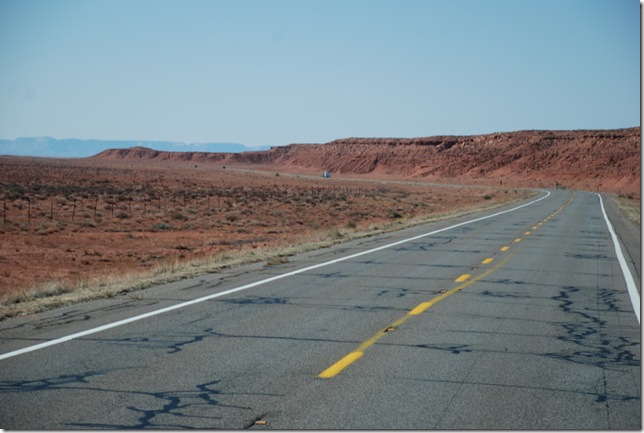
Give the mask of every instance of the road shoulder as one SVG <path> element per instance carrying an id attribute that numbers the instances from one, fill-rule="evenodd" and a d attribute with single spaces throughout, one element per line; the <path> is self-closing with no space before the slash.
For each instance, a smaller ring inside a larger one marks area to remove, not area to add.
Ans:
<path id="1" fill-rule="evenodd" d="M 641 227 L 636 225 L 623 214 L 619 209 L 612 196 L 608 194 L 602 194 L 606 211 L 620 242 L 629 267 L 636 281 L 638 290 L 641 294 Z"/>

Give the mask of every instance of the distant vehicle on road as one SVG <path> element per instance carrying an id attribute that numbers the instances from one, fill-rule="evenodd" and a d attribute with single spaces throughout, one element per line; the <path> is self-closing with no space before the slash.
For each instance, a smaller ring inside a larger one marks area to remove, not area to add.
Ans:
<path id="1" fill-rule="evenodd" d="M 324 171 L 322 177 L 325 178 L 331 178 L 331 173 L 327 171 Z"/>

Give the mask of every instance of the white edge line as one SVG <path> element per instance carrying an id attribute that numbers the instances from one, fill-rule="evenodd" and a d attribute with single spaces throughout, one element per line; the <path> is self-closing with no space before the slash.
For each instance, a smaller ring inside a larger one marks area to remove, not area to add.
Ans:
<path id="1" fill-rule="evenodd" d="M 617 257 L 625 280 L 630 298 L 638 323 L 640 323 L 640 296 L 637 289 L 635 281 L 628 266 L 620 245 L 619 241 L 605 210 L 601 194 L 597 193 L 604 218 L 612 239 Z"/>
<path id="2" fill-rule="evenodd" d="M 547 193 L 543 197 L 516 207 L 489 215 L 460 223 L 430 232 L 350 255 L 271 277 L 266 279 L 188 301 L 111 323 L 55 339 L 0 355 L 0 360 L 2 360 L 69 341 L 151 317 L 220 297 L 291 276 L 351 259 L 419 239 L 466 225 L 512 212 L 540 201 L 548 197 L 551 193 L 545 190 L 540 191 Z"/>

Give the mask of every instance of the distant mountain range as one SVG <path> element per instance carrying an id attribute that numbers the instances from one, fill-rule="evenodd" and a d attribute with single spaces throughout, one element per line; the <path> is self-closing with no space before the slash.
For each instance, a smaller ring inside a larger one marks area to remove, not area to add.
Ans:
<path id="1" fill-rule="evenodd" d="M 159 141 L 125 140 L 99 140 L 91 139 L 87 140 L 74 138 L 66 139 L 57 139 L 49 137 L 26 137 L 13 140 L 0 139 L 0 155 L 65 158 L 80 158 L 93 156 L 107 149 L 121 149 L 139 146 L 161 151 L 192 152 L 238 153 L 252 151 L 267 150 L 271 146 L 249 147 L 242 144 L 217 142 L 207 143 L 190 143 Z"/>

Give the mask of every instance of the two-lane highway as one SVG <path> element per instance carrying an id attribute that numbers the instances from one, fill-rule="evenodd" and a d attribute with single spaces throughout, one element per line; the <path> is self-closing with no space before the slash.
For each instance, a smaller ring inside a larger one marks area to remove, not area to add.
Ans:
<path id="1" fill-rule="evenodd" d="M 639 280 L 630 290 L 597 193 L 550 190 L 530 200 L 500 210 L 422 226 L 292 257 L 289 263 L 270 267 L 256 265 L 157 287 L 129 296 L 87 303 L 0 323 L 0 427 L 7 429 L 134 428 L 381 429 L 641 429 L 640 370 Z"/>

